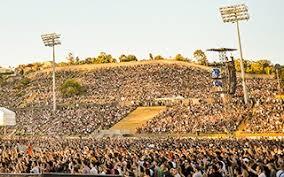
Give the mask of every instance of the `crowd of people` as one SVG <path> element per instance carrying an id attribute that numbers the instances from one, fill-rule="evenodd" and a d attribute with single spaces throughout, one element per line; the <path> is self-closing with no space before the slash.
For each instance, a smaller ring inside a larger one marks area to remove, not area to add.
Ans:
<path id="1" fill-rule="evenodd" d="M 252 78 L 246 79 L 246 82 L 248 86 L 249 92 L 251 99 L 265 99 L 263 100 L 275 98 L 275 96 L 278 92 L 278 88 L 276 79 L 260 78 L 254 77 Z"/>
<path id="2" fill-rule="evenodd" d="M 242 100 L 238 99 L 233 99 L 230 103 L 216 102 L 210 103 L 206 102 L 202 102 L 198 104 L 190 105 L 186 106 L 181 104 L 174 106 L 168 107 L 166 111 L 161 113 L 153 119 L 149 120 L 146 124 L 139 128 L 137 131 L 141 133 L 165 133 L 163 132 L 172 133 L 232 133 L 236 131 L 243 131 L 249 133 L 284 133 L 284 101 L 279 99 L 271 99 L 264 100 L 260 98 L 254 103 L 252 100 L 248 105 L 244 105 Z M 238 130 L 239 126 L 244 121 L 245 126 Z"/>
<path id="3" fill-rule="evenodd" d="M 49 108 L 41 109 L 36 108 L 28 109 L 20 109 L 16 111 L 17 117 L 17 130 L 16 134 L 58 135 L 66 136 L 73 135 L 88 135 L 92 133 L 96 130 L 103 130 L 109 128 L 123 118 L 136 107 L 130 106 L 122 106 L 118 104 L 111 104 L 99 105 L 93 104 L 95 105 L 87 105 L 71 107 L 59 107 L 54 114 Z"/>
<path id="4" fill-rule="evenodd" d="M 250 132 L 263 132 L 261 133 L 270 132 L 284 132 L 284 101 L 275 99 L 269 100 L 260 100 L 262 99 L 258 100 L 254 108 L 253 112 L 253 116 L 250 117 L 248 121 L 245 131 Z"/>
<path id="5" fill-rule="evenodd" d="M 143 133 L 169 132 L 180 133 L 196 133 L 200 132 L 205 133 L 219 133 L 226 132 L 228 133 L 236 131 L 237 128 L 243 119 L 247 117 L 250 109 L 245 107 L 239 99 L 230 103 L 224 104 L 222 101 L 210 103 L 204 102 L 195 105 L 191 105 L 187 106 L 181 105 L 170 107 L 164 112 L 160 114 L 153 119 L 149 121 L 142 127 L 138 129 L 138 132 Z"/>
<path id="6" fill-rule="evenodd" d="M 70 97 L 65 97 L 57 90 L 57 112 L 51 112 L 52 98 L 51 74 L 47 71 L 36 72 L 24 77 L 9 78 L 5 84 L 0 87 L 0 98 L 1 106 L 15 110 L 17 123 L 14 134 L 19 135 L 34 134 L 31 139 L 21 135 L 10 139 L 0 139 L 0 173 L 56 173 L 112 175 L 143 177 L 284 177 L 284 140 L 220 139 L 207 139 L 149 138 L 110 138 L 94 139 L 86 137 L 100 130 L 108 129 L 122 119 L 139 106 L 167 105 L 166 110 L 155 117 L 137 130 L 138 133 L 232 133 L 244 124 L 242 131 L 251 133 L 284 132 L 284 101 L 276 98 L 277 88 L 275 80 L 271 79 L 249 78 L 247 82 L 250 98 L 249 104 L 245 105 L 242 98 L 242 86 L 239 80 L 236 93 L 229 102 L 221 99 L 219 94 L 213 93 L 211 88 L 212 80 L 209 72 L 198 68 L 176 63 L 161 63 L 156 62 L 122 66 L 100 67 L 93 69 L 78 70 L 74 69 L 61 69 L 57 71 L 57 88 L 66 80 L 72 78 L 80 82 L 85 89 L 85 93 Z M 170 104 L 166 103 L 161 100 L 176 100 Z"/>
<path id="7" fill-rule="evenodd" d="M 181 64 L 170 64 L 160 63 L 142 64 L 127 66 L 105 67 L 90 70 L 76 70 L 72 69 L 60 70 L 56 72 L 56 83 L 58 89 L 65 80 L 72 78 L 78 80 L 86 89 L 86 93 L 82 95 L 69 98 L 63 97 L 57 88 L 57 99 L 58 104 L 91 103 L 108 103 L 124 101 L 130 101 L 151 100 L 157 98 L 170 97 L 179 95 L 190 98 L 193 97 L 205 98 L 206 94 L 210 94 L 210 74 L 204 70 L 192 67 L 185 66 Z M 25 107 L 34 106 L 41 106 L 52 105 L 52 78 L 50 72 L 41 71 L 36 73 L 32 73 L 30 77 L 31 80 L 29 84 L 24 87 L 16 87 L 15 81 L 12 81 L 2 88 L 1 97 L 0 96 L 2 106 L 9 107 L 19 107 L 23 104 Z M 15 96 L 17 92 L 19 96 Z M 15 101 L 11 99 L 18 99 Z"/>
<path id="8" fill-rule="evenodd" d="M 126 66 L 121 66 L 97 67 L 93 69 L 78 70 L 65 68 L 61 69 L 56 72 L 57 83 L 57 88 L 66 80 L 72 78 L 78 80 L 85 89 L 87 91 L 81 95 L 75 95 L 71 97 L 65 97 L 57 90 L 57 103 L 62 107 L 55 113 L 51 113 L 52 97 L 52 78 L 49 71 L 41 71 L 25 76 L 28 80 L 24 82 L 22 77 L 10 78 L 5 85 L 1 86 L 0 95 L 1 106 L 9 108 L 16 111 L 17 115 L 17 132 L 23 133 L 62 134 L 70 135 L 81 134 L 89 134 L 98 129 L 107 129 L 120 120 L 139 105 L 152 105 L 154 100 L 160 98 L 169 98 L 180 97 L 188 99 L 201 99 L 200 104 L 195 104 L 181 105 L 179 104 L 168 106 L 166 111 L 156 117 L 138 130 L 138 132 L 180 132 L 193 133 L 198 132 L 213 133 L 234 132 L 243 120 L 247 120 L 247 128 L 243 131 L 250 132 L 283 132 L 284 115 L 283 101 L 275 100 L 275 96 L 277 92 L 277 83 L 274 79 L 252 78 L 247 79 L 247 83 L 253 106 L 244 106 L 242 99 L 242 88 L 240 80 L 237 86 L 237 90 L 232 103 L 223 103 L 218 100 L 213 103 L 209 103 L 205 101 L 212 96 L 212 80 L 209 72 L 199 68 L 185 65 L 178 63 L 146 63 L 142 63 Z M 97 106 L 81 106 L 84 105 L 95 105 Z"/>
<path id="9" fill-rule="evenodd" d="M 130 138 L 82 139 L 69 139 L 48 138 L 48 142 L 46 139 L 10 139 L 0 140 L 1 144 L 0 149 L 0 173 L 51 173 L 94 174 L 104 175 L 106 174 L 136 177 L 223 177 L 283 177 L 284 159 L 284 144 L 283 140 L 250 140 L 246 139 L 242 140 L 229 139 L 225 140 L 199 139 L 178 139 L 168 138 L 164 139 L 142 138 Z"/>

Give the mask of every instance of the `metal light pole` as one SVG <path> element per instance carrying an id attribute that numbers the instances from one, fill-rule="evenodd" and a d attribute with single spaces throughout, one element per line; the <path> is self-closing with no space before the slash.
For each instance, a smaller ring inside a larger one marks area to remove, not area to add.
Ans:
<path id="1" fill-rule="evenodd" d="M 52 47 L 53 51 L 53 58 L 52 67 L 53 75 L 52 73 L 53 83 L 53 90 L 52 88 L 53 96 L 53 110 L 55 113 L 56 109 L 56 99 L 55 86 L 56 88 L 55 83 L 55 45 L 60 45 L 61 43 L 59 39 L 60 38 L 60 34 L 52 33 L 48 33 L 50 34 L 45 34 L 41 35 L 41 37 L 43 41 L 45 46 Z"/>
<path id="2" fill-rule="evenodd" d="M 249 18 L 248 9 L 246 5 L 242 4 L 240 5 L 238 5 L 223 7 L 220 8 L 220 12 L 224 23 L 236 23 L 237 28 L 238 40 L 239 49 L 240 53 L 240 57 L 241 73 L 243 89 L 245 105 L 246 104 L 248 103 L 248 94 L 245 79 L 244 63 L 242 49 L 240 33 L 239 26 L 239 21 L 246 20 L 250 19 Z"/>

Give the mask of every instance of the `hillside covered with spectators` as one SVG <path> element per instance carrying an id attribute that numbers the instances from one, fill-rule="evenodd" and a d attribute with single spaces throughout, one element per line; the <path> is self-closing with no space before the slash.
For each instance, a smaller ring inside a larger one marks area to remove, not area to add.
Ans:
<path id="1" fill-rule="evenodd" d="M 252 102 L 248 105 L 244 105 L 242 99 L 242 88 L 239 81 L 236 93 L 233 97 L 233 101 L 229 104 L 225 104 L 221 101 L 218 94 L 212 93 L 212 81 L 210 73 L 210 68 L 186 62 L 160 60 L 158 61 L 147 61 L 113 64 L 86 65 L 59 67 L 56 73 L 56 90 L 58 109 L 56 113 L 52 113 L 52 77 L 50 69 L 30 73 L 26 75 L 11 77 L 2 85 L 0 93 L 1 106 L 17 111 L 17 132 L 23 134 L 34 132 L 41 134 L 63 134 L 67 135 L 90 134 L 96 130 L 107 129 L 123 118 L 138 106 L 143 105 L 148 106 L 158 104 L 155 100 L 159 98 L 167 98 L 182 97 L 188 99 L 198 99 L 200 104 L 177 104 L 168 106 L 167 110 L 143 126 L 138 132 L 150 133 L 157 132 L 195 132 L 199 131 L 207 133 L 234 132 L 244 119 L 249 119 L 247 132 L 257 132 L 265 130 L 265 132 L 283 132 L 283 101 L 274 99 L 277 92 L 277 81 L 270 78 L 258 78 L 251 77 L 247 81 Z M 65 82 L 70 79 L 80 85 L 82 92 L 69 95 L 64 94 L 61 89 Z M 261 112 L 255 107 L 256 111 L 253 111 L 254 106 L 262 107 Z M 212 103 L 207 102 L 208 99 L 214 99 Z M 275 108 L 272 112 L 269 107 Z"/>

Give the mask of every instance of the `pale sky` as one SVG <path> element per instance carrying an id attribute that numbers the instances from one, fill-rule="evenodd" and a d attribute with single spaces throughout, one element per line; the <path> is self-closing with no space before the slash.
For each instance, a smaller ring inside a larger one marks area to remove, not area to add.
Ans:
<path id="1" fill-rule="evenodd" d="M 247 4 L 249 8 L 250 20 L 241 22 L 240 26 L 241 30 L 244 54 L 245 59 L 269 59 L 276 63 L 284 64 L 284 19 L 284 0 L 0 0 L 0 32 L 0 66 L 12 66 L 39 61 L 51 60 L 51 48 L 45 47 L 40 38 L 41 33 L 56 32 L 61 34 L 62 45 L 56 48 L 56 55 L 57 61 L 63 61 L 69 52 L 73 52 L 75 56 L 79 56 L 82 59 L 96 56 L 102 51 L 109 53 L 116 57 L 122 54 L 133 54 L 140 58 L 148 58 L 150 52 L 154 55 L 161 55 L 165 57 L 174 56 L 178 53 L 193 59 L 193 52 L 197 49 L 205 50 L 209 48 L 224 47 L 237 48 L 237 39 L 236 26 L 232 24 L 224 24 L 220 16 L 219 7 L 229 5 L 243 3 Z M 211 60 L 216 56 L 206 53 Z M 238 57 L 239 53 L 235 51 L 234 56 Z"/>

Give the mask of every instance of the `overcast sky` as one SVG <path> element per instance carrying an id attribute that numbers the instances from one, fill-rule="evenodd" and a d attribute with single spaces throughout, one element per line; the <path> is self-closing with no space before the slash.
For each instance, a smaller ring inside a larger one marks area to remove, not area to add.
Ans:
<path id="1" fill-rule="evenodd" d="M 179 53 L 192 59 L 194 50 L 199 49 L 204 50 L 215 47 L 226 47 L 237 48 L 237 39 L 236 26 L 232 24 L 223 24 L 219 12 L 219 7 L 234 4 L 247 3 L 251 17 L 249 21 L 240 23 L 244 53 L 244 57 L 248 59 L 269 59 L 276 63 L 284 64 L 284 19 L 284 0 L 232 0 L 0 0 L 1 4 L 0 9 L 0 66 L 15 66 L 19 64 L 50 60 L 51 56 L 51 48 L 44 47 L 40 37 L 42 33 L 55 32 L 62 34 L 62 45 L 56 48 L 57 61 L 63 61 L 69 52 L 73 52 L 75 56 L 82 58 L 97 56 L 102 51 L 109 53 L 116 57 L 122 54 L 134 54 L 139 58 L 148 58 L 149 53 L 166 57 L 173 56 Z M 213 60 L 216 56 L 207 52 L 208 57 Z M 234 52 L 235 57 L 239 56 L 238 52 Z"/>

